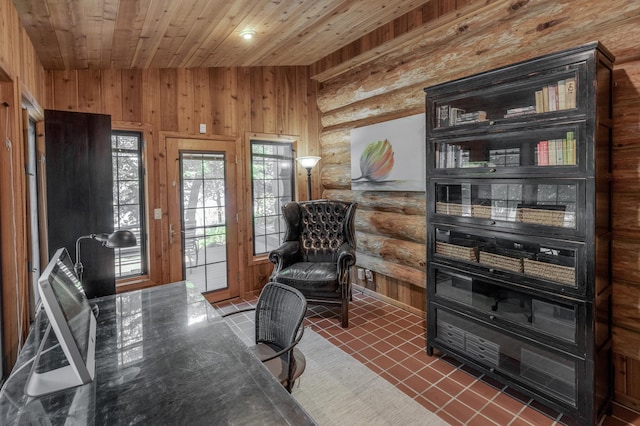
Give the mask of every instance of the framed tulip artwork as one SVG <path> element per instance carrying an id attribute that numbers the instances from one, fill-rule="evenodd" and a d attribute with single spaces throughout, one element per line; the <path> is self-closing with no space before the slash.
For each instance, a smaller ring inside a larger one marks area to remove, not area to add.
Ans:
<path id="1" fill-rule="evenodd" d="M 419 114 L 362 127 L 352 129 L 350 134 L 351 144 L 351 190 L 404 191 L 425 191 L 426 180 L 425 159 L 425 121 L 424 114 Z"/>

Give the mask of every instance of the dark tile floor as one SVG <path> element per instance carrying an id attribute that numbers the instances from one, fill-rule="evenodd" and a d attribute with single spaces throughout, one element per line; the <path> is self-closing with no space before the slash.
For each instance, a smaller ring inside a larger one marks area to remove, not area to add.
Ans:
<path id="1" fill-rule="evenodd" d="M 359 361 L 425 407 L 452 425 L 574 425 L 573 420 L 490 378 L 448 357 L 438 356 L 427 356 L 425 349 L 425 321 L 421 316 L 401 309 L 355 290 L 350 308 L 350 323 L 347 329 L 340 328 L 338 309 L 310 305 L 305 321 L 307 326 Z M 607 426 L 630 425 L 640 426 L 640 414 L 614 402 L 611 416 L 604 418 L 600 423 Z M 215 305 L 225 311 L 255 304 L 256 297 Z"/>

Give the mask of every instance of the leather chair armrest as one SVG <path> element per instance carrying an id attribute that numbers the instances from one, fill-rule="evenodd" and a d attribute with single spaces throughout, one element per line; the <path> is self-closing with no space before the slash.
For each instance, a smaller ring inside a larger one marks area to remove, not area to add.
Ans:
<path id="1" fill-rule="evenodd" d="M 285 267 L 293 263 L 298 259 L 299 253 L 299 241 L 286 241 L 279 247 L 275 249 L 270 252 L 268 257 L 271 262 L 275 264 L 272 275 L 278 272 Z"/>
<path id="2" fill-rule="evenodd" d="M 351 266 L 355 265 L 356 261 L 355 248 L 347 243 L 343 243 L 338 251 L 337 260 L 337 271 L 339 280 L 341 284 L 349 286 L 349 270 Z"/>

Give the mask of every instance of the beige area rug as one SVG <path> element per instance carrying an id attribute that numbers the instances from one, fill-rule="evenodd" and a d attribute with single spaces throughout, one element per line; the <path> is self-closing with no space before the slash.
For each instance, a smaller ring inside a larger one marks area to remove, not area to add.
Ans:
<path id="1" fill-rule="evenodd" d="M 303 337 L 298 346 L 305 356 L 307 361 L 306 370 L 295 385 L 292 394 L 316 422 L 321 426 L 353 426 L 362 425 L 373 426 L 396 425 L 447 425 L 447 423 L 426 409 L 355 359 L 307 327 Z"/>

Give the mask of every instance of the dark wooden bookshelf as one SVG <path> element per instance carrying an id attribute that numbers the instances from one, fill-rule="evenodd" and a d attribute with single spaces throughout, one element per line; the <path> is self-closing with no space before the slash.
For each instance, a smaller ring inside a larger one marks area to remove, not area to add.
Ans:
<path id="1" fill-rule="evenodd" d="M 488 375 L 585 424 L 594 424 L 610 407 L 612 392 L 611 272 L 611 193 L 612 77 L 613 55 L 596 42 L 475 75 L 426 88 L 427 236 L 427 354 L 438 350 L 470 365 Z"/>

